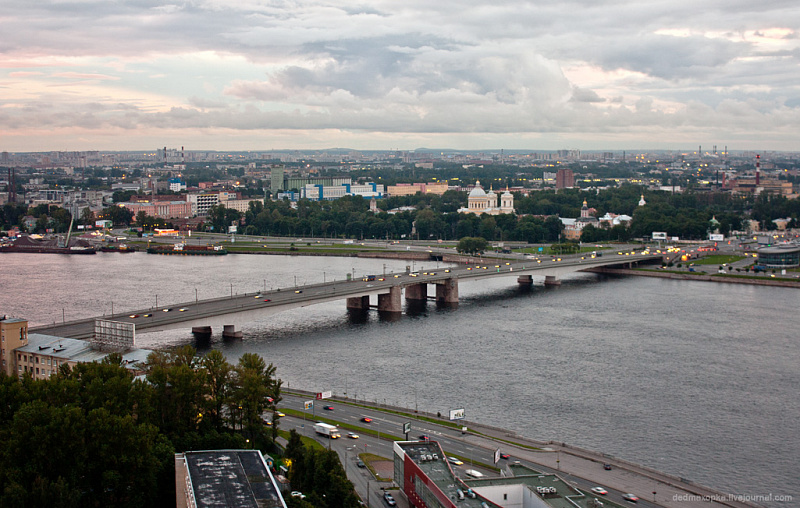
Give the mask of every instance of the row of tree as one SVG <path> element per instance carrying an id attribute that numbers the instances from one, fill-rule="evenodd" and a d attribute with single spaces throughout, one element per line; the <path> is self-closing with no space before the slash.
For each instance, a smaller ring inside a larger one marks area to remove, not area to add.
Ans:
<path id="1" fill-rule="evenodd" d="M 272 449 L 278 426 L 274 405 L 280 400 L 281 381 L 275 377 L 275 368 L 256 354 L 244 354 L 236 365 L 229 364 L 220 352 L 212 351 L 198 358 L 193 348 L 187 346 L 174 351 L 153 353 L 148 360 L 145 380 L 138 380 L 120 364 L 122 357 L 113 353 L 100 363 L 77 364 L 72 370 L 66 365 L 47 380 L 33 380 L 28 374 L 20 379 L 0 374 L 0 438 L 4 444 L 0 449 L 0 506 L 31 507 L 46 506 L 105 507 L 175 506 L 174 452 L 188 450 L 257 447 L 264 450 Z M 264 426 L 264 414 L 271 420 L 272 426 Z"/>
<path id="2" fill-rule="evenodd" d="M 620 240 L 648 236 L 654 231 L 664 231 L 670 235 L 691 239 L 704 239 L 712 216 L 717 219 L 721 233 L 744 229 L 744 220 L 751 218 L 759 222 L 763 229 L 776 229 L 772 219 L 790 218 L 797 227 L 800 216 L 800 201 L 764 193 L 758 197 L 735 196 L 723 193 L 688 193 L 646 192 L 640 186 L 626 185 L 589 194 L 577 189 L 535 192 L 526 196 L 515 194 L 516 215 L 480 216 L 456 211 L 466 205 L 466 192 L 448 191 L 441 196 L 428 194 L 392 197 L 378 201 L 379 213 L 369 212 L 369 202 L 359 197 L 346 197 L 333 201 L 299 201 L 294 208 L 288 201 L 252 201 L 245 214 L 218 204 L 209 210 L 205 226 L 210 231 L 225 232 L 231 224 L 241 225 L 239 231 L 248 235 L 293 236 L 317 238 L 436 239 L 449 240 L 480 236 L 490 241 L 513 240 L 534 243 L 557 241 L 562 230 L 558 217 L 579 218 L 584 201 L 600 217 L 607 213 L 630 215 L 632 219 L 629 225 L 612 228 L 588 228 L 585 241 Z M 67 211 L 56 206 L 40 205 L 27 210 L 27 214 L 38 218 L 33 232 L 42 232 L 49 228 L 59 232 L 65 231 L 71 218 Z M 111 206 L 102 211 L 100 218 L 108 219 L 118 226 L 137 225 L 151 228 L 165 223 L 140 213 L 135 219 L 129 210 L 119 206 Z M 0 222 L 19 225 L 24 214 L 19 206 L 5 205 Z M 91 223 L 93 216 L 87 208 L 82 212 L 79 223 Z M 645 196 L 647 205 L 637 206 L 641 195 Z"/>

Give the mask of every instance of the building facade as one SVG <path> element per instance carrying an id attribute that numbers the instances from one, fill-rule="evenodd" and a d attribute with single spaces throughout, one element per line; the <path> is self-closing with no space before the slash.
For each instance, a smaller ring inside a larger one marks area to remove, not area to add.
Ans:
<path id="1" fill-rule="evenodd" d="M 515 213 L 513 202 L 513 196 L 508 189 L 499 197 L 500 203 L 498 207 L 498 197 L 491 188 L 488 193 L 484 191 L 478 180 L 475 187 L 470 192 L 468 196 L 468 207 L 459 209 L 458 213 L 471 213 L 480 215 L 484 214 L 489 215 L 511 214 Z"/>

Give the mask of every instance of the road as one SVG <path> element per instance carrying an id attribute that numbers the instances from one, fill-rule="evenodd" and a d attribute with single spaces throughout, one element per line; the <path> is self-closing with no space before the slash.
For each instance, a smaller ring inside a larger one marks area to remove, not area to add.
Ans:
<path id="1" fill-rule="evenodd" d="M 368 470 L 355 467 L 356 454 L 365 451 L 392 459 L 392 440 L 402 438 L 403 423 L 411 422 L 410 440 L 416 440 L 423 434 L 440 443 L 447 456 L 458 456 L 465 463 L 460 466 L 452 466 L 456 474 L 464 478 L 465 469 L 477 469 L 489 476 L 499 476 L 498 471 L 483 466 L 493 464 L 494 451 L 498 449 L 511 456 L 508 460 L 502 458 L 496 466 L 502 468 L 509 462 L 517 461 L 543 473 L 556 473 L 577 488 L 588 493 L 592 487 L 601 486 L 608 490 L 608 495 L 596 497 L 623 505 L 634 506 L 621 498 L 623 493 L 635 493 L 640 499 L 636 506 L 681 508 L 708 507 L 708 501 L 688 501 L 681 497 L 689 494 L 720 497 L 719 492 L 695 484 L 683 484 L 679 479 L 607 456 L 561 444 L 540 442 L 520 437 L 505 430 L 470 424 L 466 435 L 457 429 L 417 419 L 412 415 L 395 414 L 367 408 L 335 400 L 315 401 L 314 411 L 307 411 L 307 419 L 286 417 L 283 428 L 290 424 L 304 435 L 315 438 L 338 453 L 346 465 L 346 472 L 361 496 L 365 497 L 369 486 L 371 506 L 382 506 L 379 489 L 390 484 L 377 484 Z M 331 440 L 315 434 L 312 427 L 317 415 L 360 428 L 381 432 L 382 439 L 361 432 L 358 440 L 347 439 Z M 303 412 L 303 402 L 312 399 L 311 395 L 285 395 L 280 407 Z M 714 505 L 742 508 L 754 505 L 732 501 Z M 405 498 L 401 495 L 395 495 L 399 506 L 407 506 Z M 363 423 L 360 419 L 367 416 L 373 419 L 372 423 Z M 326 405 L 334 406 L 334 411 L 326 411 L 321 408 Z M 612 470 L 604 470 L 603 463 L 612 464 Z M 435 419 L 436 415 L 424 415 Z"/>

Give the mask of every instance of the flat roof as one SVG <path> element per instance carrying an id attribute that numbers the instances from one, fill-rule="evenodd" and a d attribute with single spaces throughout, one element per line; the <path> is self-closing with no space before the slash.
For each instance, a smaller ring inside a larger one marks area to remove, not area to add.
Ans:
<path id="1" fill-rule="evenodd" d="M 90 341 L 84 340 L 65 338 L 50 335 L 35 333 L 28 333 L 28 344 L 16 349 L 16 353 L 40 354 L 75 362 L 84 363 L 100 361 L 112 352 L 93 349 Z M 130 367 L 141 367 L 152 350 L 134 348 L 120 353 L 122 357 L 123 365 Z"/>
<path id="2" fill-rule="evenodd" d="M 274 508 L 286 506 L 259 450 L 213 450 L 211 451 L 191 451 L 184 454 L 194 496 L 198 507 L 239 508 Z"/>
<path id="3" fill-rule="evenodd" d="M 481 497 L 481 487 L 513 486 L 519 488 L 527 488 L 538 494 L 539 498 L 549 506 L 555 508 L 589 508 L 594 505 L 595 496 L 575 488 L 555 474 L 545 474 L 518 463 L 508 464 L 506 470 L 513 476 L 499 477 L 488 477 L 477 479 L 459 477 L 452 468 L 438 442 L 434 441 L 395 442 L 406 454 L 438 488 L 461 507 L 481 508 L 483 503 L 492 506 L 503 506 L 489 500 L 491 495 L 487 492 L 487 498 Z M 470 488 L 479 496 L 474 499 L 467 497 L 458 501 L 456 489 L 464 490 Z M 604 501 L 604 503 L 616 506 L 615 504 Z"/>

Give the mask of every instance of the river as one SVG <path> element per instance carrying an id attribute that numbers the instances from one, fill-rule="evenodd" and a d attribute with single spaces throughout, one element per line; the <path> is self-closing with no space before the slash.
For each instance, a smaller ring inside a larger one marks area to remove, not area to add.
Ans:
<path id="1" fill-rule="evenodd" d="M 233 363 L 245 352 L 256 352 L 275 365 L 286 386 L 341 394 L 434 412 L 464 407 L 468 419 L 510 429 L 532 438 L 562 441 L 618 456 L 734 494 L 800 497 L 797 463 L 800 456 L 800 380 L 797 314 L 800 292 L 793 289 L 576 273 L 551 289 L 537 283 L 530 291 L 519 288 L 513 279 L 494 279 L 461 284 L 458 309 L 439 309 L 432 303 L 390 322 L 372 314 L 362 321 L 347 313 L 343 300 L 285 312 L 246 325 L 242 341 L 224 342 L 215 338 L 209 347 L 221 349 Z M 350 258 L 235 255 L 208 258 L 102 253 L 92 256 L 4 254 L 0 313 L 28 319 L 32 325 L 109 314 L 113 303 L 115 312 L 180 303 L 237 293 L 345 278 L 347 273 L 363 274 L 402 270 L 412 262 Z M 137 335 L 137 346 L 151 348 L 191 343 L 189 331 Z M 433 268 L 436 263 L 416 264 L 415 269 Z M 764 502 L 769 506 L 790 506 L 794 503 Z"/>

